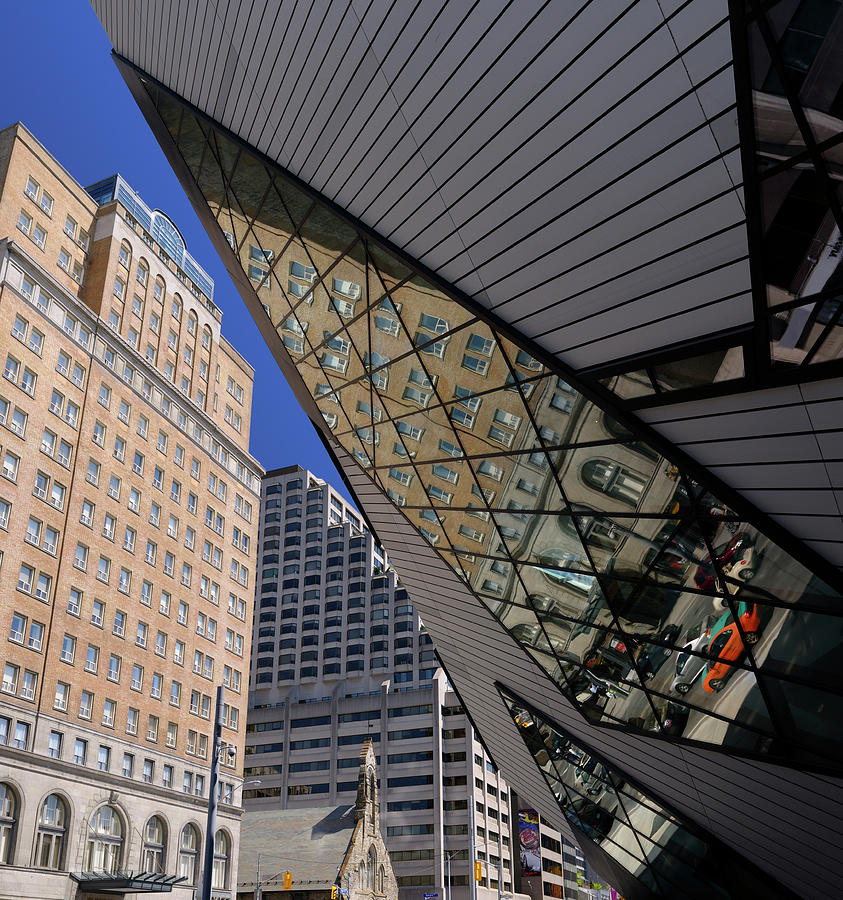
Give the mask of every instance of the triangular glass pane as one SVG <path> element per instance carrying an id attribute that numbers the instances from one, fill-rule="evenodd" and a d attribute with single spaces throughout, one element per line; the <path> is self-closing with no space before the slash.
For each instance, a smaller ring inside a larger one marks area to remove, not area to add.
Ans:
<path id="1" fill-rule="evenodd" d="M 276 209 L 276 196 L 279 208 L 279 222 L 290 220 L 297 229 L 301 227 L 309 214 L 313 209 L 315 205 L 311 198 L 290 183 L 288 179 L 278 175 L 274 180 L 272 189 L 267 201 L 267 209 Z M 272 224 L 272 220 L 268 220 L 268 224 Z"/>
<path id="2" fill-rule="evenodd" d="M 321 365 L 315 356 L 310 356 L 296 363 L 297 369 L 302 376 L 312 396 L 317 398 L 330 394 L 341 399 L 341 390 L 346 387 L 346 382 L 342 375 Z"/>
<path id="3" fill-rule="evenodd" d="M 282 189 L 285 195 L 279 194 L 279 183 L 276 178 L 267 188 L 253 226 L 256 233 L 261 239 L 264 246 L 277 252 L 295 232 L 296 226 L 288 208 L 288 200 L 298 197 L 285 185 Z"/>
<path id="4" fill-rule="evenodd" d="M 843 719 L 843 695 L 815 686 L 804 685 L 785 680 L 764 678 L 764 682 L 770 691 L 780 698 L 794 724 L 795 738 L 799 745 L 798 757 L 814 764 L 821 760 L 826 767 L 829 763 L 838 763 L 843 751 L 843 735 L 840 730 Z"/>
<path id="5" fill-rule="evenodd" d="M 276 326 L 276 330 L 281 338 L 285 347 L 296 362 L 312 350 L 308 334 L 309 322 L 300 322 L 295 311 L 291 310 L 287 315 L 282 317 Z"/>
<path id="6" fill-rule="evenodd" d="M 240 147 L 216 129 L 210 128 L 208 141 L 212 154 L 218 165 L 227 191 L 229 188 L 231 175 L 241 151 Z"/>
<path id="7" fill-rule="evenodd" d="M 259 300 L 273 327 L 277 327 L 290 315 L 292 307 L 287 296 L 276 280 L 274 275 L 270 274 L 269 278 L 265 279 L 260 287 L 254 285 Z M 299 318 L 299 323 L 303 325 Z"/>
<path id="8" fill-rule="evenodd" d="M 652 383 L 646 370 L 641 369 L 607 377 L 599 380 L 601 384 L 621 399 L 632 399 L 647 396 L 652 396 L 655 392 Z"/>
<path id="9" fill-rule="evenodd" d="M 637 447 L 617 444 L 567 450 L 560 454 L 558 470 L 566 495 L 572 505 L 582 504 L 584 507 L 623 514 L 635 512 L 651 515 L 677 515 L 689 505 L 687 490 L 677 469 L 644 455 Z"/>
<path id="10" fill-rule="evenodd" d="M 505 546 L 515 560 L 553 568 L 574 568 L 591 571 L 592 567 L 589 555 L 575 531 L 561 527 L 560 518 L 557 514 L 523 514 L 502 510 L 493 513 Z"/>
<path id="11" fill-rule="evenodd" d="M 448 514 L 445 528 L 452 544 L 463 547 L 479 554 L 490 555 L 496 552 L 500 542 L 499 536 L 491 520 L 484 521 L 480 519 L 470 520 L 463 512 Z M 444 513 L 441 504 L 437 504 L 437 508 Z M 436 485 L 431 485 L 431 491 L 436 489 Z"/>
<path id="12" fill-rule="evenodd" d="M 358 232 L 325 206 L 317 202 L 300 227 L 300 237 L 312 256 L 317 267 L 327 268 L 329 262 L 339 257 L 358 237 Z M 365 280 L 362 276 L 355 281 L 358 286 L 358 295 L 355 299 L 362 297 Z"/>
<path id="13" fill-rule="evenodd" d="M 374 244 L 368 243 L 368 249 L 370 266 L 369 279 L 370 296 L 373 303 L 380 297 L 391 292 L 411 275 L 411 270 L 392 255 Z"/>
<path id="14" fill-rule="evenodd" d="M 311 292 L 318 275 L 313 267 L 309 265 L 307 254 L 297 238 L 290 239 L 283 231 L 274 232 L 267 229 L 253 242 L 262 249 L 265 262 L 256 261 L 259 266 L 270 270 L 270 290 L 282 291 L 292 307 L 312 305 L 312 298 Z M 298 314 L 301 321 L 309 320 L 310 317 L 303 308 Z M 248 248 L 243 249 L 248 258 Z M 253 283 L 261 284 L 253 278 Z"/>
<path id="15" fill-rule="evenodd" d="M 396 442 L 403 443 L 403 448 L 398 454 L 406 453 L 418 462 L 426 460 L 446 461 L 451 458 L 460 458 L 462 451 L 443 409 L 439 407 L 432 407 L 391 421 L 395 432 Z M 426 390 L 420 383 L 418 390 Z"/>
<path id="16" fill-rule="evenodd" d="M 717 350 L 652 367 L 653 376 L 661 389 L 666 392 L 687 389 L 742 377 L 744 373 L 743 356 L 742 348 L 737 346 Z"/>
<path id="17" fill-rule="evenodd" d="M 519 347 L 499 332 L 495 331 L 493 335 L 500 349 L 508 361 L 510 368 L 527 378 L 545 374 L 547 370 L 546 366 L 538 359 L 534 357 L 528 352 Z"/>
<path id="18" fill-rule="evenodd" d="M 249 275 L 248 261 L 248 250 L 244 251 L 243 246 L 249 231 L 250 219 L 243 212 L 236 197 L 230 189 L 221 172 L 219 159 L 214 155 L 209 144 L 209 149 L 206 153 L 202 165 L 203 174 L 210 166 L 216 171 L 216 177 L 221 178 L 221 187 L 220 202 L 217 220 L 227 242 L 239 256 L 243 270 Z M 256 278 L 254 284 L 260 283 L 261 278 Z"/>
<path id="19" fill-rule="evenodd" d="M 196 158 L 196 151 L 200 146 L 204 137 L 193 115 L 180 103 L 167 94 L 149 83 L 145 85 L 165 127 L 172 137 L 177 146 L 181 147 L 181 142 L 185 139 L 185 149 L 192 158 Z M 191 135 L 193 131 L 199 133 Z"/>
<path id="20" fill-rule="evenodd" d="M 747 523 L 722 522 L 712 518 L 703 521 L 708 539 L 713 549 L 715 567 L 725 579 L 731 593 L 740 587 L 748 587 L 754 593 L 772 598 L 775 602 L 833 609 L 839 609 L 841 596 L 803 565 L 763 535 L 753 526 Z"/>
<path id="21" fill-rule="evenodd" d="M 504 475 L 499 482 L 500 488 L 487 499 L 492 509 L 510 512 L 514 516 L 524 515 L 541 510 L 553 515 L 569 511 L 556 479 L 542 451 L 535 451 L 527 454 L 517 454 L 507 457 L 496 456 L 489 459 L 478 458 L 470 460 L 471 465 L 480 473 L 490 473 L 492 468 L 502 469 L 502 459 L 507 462 Z"/>
<path id="22" fill-rule="evenodd" d="M 269 191 L 271 179 L 264 165 L 252 155 L 244 152 L 239 155 L 234 169 L 229 178 L 229 193 L 234 196 L 241 212 L 250 222 L 261 214 L 264 201 Z"/>
<path id="23" fill-rule="evenodd" d="M 372 333 L 373 344 L 381 349 L 373 351 L 372 360 L 382 362 L 388 360 L 388 365 L 382 365 L 372 372 L 372 382 L 381 397 L 384 406 L 391 418 L 396 418 L 437 404 L 434 385 L 421 361 L 412 349 L 402 355 L 404 348 L 405 336 L 400 333 L 395 341 L 384 342 L 374 326 Z M 397 351 L 395 356 L 389 354 Z"/>
<path id="24" fill-rule="evenodd" d="M 412 465 L 401 465 L 376 470 L 372 473 L 375 480 L 397 505 L 404 507 L 426 507 L 429 502 L 424 485 Z"/>
<path id="25" fill-rule="evenodd" d="M 816 237 L 825 221 L 830 221 L 832 214 L 825 181 L 808 162 L 804 162 L 796 169 L 787 169 L 761 181 L 760 192 L 762 220 L 766 225 L 763 238 L 761 264 L 770 305 L 790 300 L 804 292 L 809 295 L 821 290 L 824 282 L 831 274 L 827 266 L 815 266 L 815 259 L 825 256 L 823 242 Z M 781 333 L 772 332 L 771 339 L 774 343 L 780 340 Z M 784 347 L 780 342 L 778 357 L 782 359 Z"/>

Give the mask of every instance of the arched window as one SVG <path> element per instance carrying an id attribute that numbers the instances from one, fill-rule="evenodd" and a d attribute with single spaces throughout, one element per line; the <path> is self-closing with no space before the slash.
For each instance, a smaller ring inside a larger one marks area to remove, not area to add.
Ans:
<path id="1" fill-rule="evenodd" d="M 136 279 L 138 283 L 145 287 L 148 281 L 149 269 L 145 260 L 142 257 L 138 262 L 136 273 Z"/>
<path id="2" fill-rule="evenodd" d="M 57 794 L 51 794 L 43 802 L 39 815 L 34 864 L 37 867 L 57 870 L 62 868 L 62 864 L 67 824 L 67 816 L 65 803 Z"/>
<path id="3" fill-rule="evenodd" d="M 378 870 L 377 887 L 377 892 L 381 894 L 385 893 L 385 869 L 383 865 L 381 865 Z"/>
<path id="4" fill-rule="evenodd" d="M 227 834 L 223 830 L 218 830 L 215 837 L 214 844 L 213 874 L 212 885 L 214 889 L 227 889 L 229 867 L 230 851 L 230 841 Z"/>
<path id="5" fill-rule="evenodd" d="M 109 806 L 102 806 L 90 819 L 84 869 L 88 871 L 103 871 L 114 874 L 120 866 L 124 837 L 123 824 L 117 811 Z"/>
<path id="6" fill-rule="evenodd" d="M 196 336 L 198 321 L 196 314 L 192 309 L 188 314 L 187 326 L 189 334 Z"/>
<path id="7" fill-rule="evenodd" d="M 132 252 L 130 244 L 124 240 L 121 244 L 119 251 L 119 261 L 121 265 L 128 269 L 131 263 Z"/>
<path id="8" fill-rule="evenodd" d="M 631 506 L 636 506 L 640 499 L 646 485 L 646 480 L 640 475 L 626 468 L 618 463 L 603 459 L 592 459 L 584 463 L 581 469 L 582 478 L 592 488 Z"/>
<path id="9" fill-rule="evenodd" d="M 173 318 L 180 320 L 182 313 L 182 302 L 180 296 L 177 294 L 175 294 L 171 306 L 171 313 Z"/>
<path id="10" fill-rule="evenodd" d="M 374 846 L 371 846 L 367 855 L 366 878 L 366 889 L 370 890 L 374 890 L 375 882 L 375 874 L 377 867 L 377 854 Z"/>
<path id="11" fill-rule="evenodd" d="M 191 824 L 186 824 L 181 832 L 179 850 L 178 875 L 187 879 L 187 884 L 196 884 L 199 841 L 199 835 L 196 827 Z"/>
<path id="12" fill-rule="evenodd" d="M 164 873 L 166 864 L 166 827 L 162 819 L 157 816 L 153 816 L 147 822 L 144 833 L 144 841 L 142 857 L 142 867 L 145 872 L 154 873 Z"/>
<path id="13" fill-rule="evenodd" d="M 588 516 L 583 516 L 578 518 L 583 537 L 588 545 L 610 550 L 615 549 L 623 534 L 616 525 L 608 518 Z M 557 519 L 560 526 L 565 532 L 577 538 L 579 537 L 576 527 L 570 515 L 560 514 Z"/>
<path id="14" fill-rule="evenodd" d="M 9 864 L 12 858 L 12 854 L 18 810 L 18 797 L 9 784 L 0 782 L 0 864 Z"/>
<path id="15" fill-rule="evenodd" d="M 165 284 L 162 278 L 158 276 L 155 281 L 154 290 L 154 299 L 162 303 L 163 304 L 165 296 Z"/>
<path id="16" fill-rule="evenodd" d="M 210 352 L 212 340 L 212 334 L 210 329 L 207 325 L 203 328 L 202 339 L 202 347 Z"/>

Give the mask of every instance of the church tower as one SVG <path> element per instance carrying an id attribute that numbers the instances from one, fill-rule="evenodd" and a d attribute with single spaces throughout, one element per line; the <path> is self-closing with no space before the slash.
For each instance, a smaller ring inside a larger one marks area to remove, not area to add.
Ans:
<path id="1" fill-rule="evenodd" d="M 379 810 L 380 811 L 377 780 L 377 761 L 372 740 L 368 739 L 364 744 L 360 754 L 360 763 L 355 811 L 355 821 L 363 822 L 364 834 L 375 834 L 380 832 Z"/>

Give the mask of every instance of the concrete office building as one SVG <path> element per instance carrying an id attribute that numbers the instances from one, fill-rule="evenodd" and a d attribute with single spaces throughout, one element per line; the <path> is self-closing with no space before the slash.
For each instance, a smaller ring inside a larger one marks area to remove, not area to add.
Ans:
<path id="1" fill-rule="evenodd" d="M 84 190 L 24 126 L 17 124 L 0 132 L 0 349 L 5 374 L 0 389 L 2 476 L 0 483 L 0 632 L 3 671 L 0 689 L 0 897 L 63 898 L 121 894 L 134 897 L 173 886 L 175 896 L 191 897 L 200 872 L 208 797 L 211 715 L 216 685 L 227 685 L 223 791 L 216 847 L 215 896 L 230 898 L 236 876 L 252 600 L 261 468 L 248 454 L 252 369 L 220 333 L 221 312 L 213 300 L 213 283 L 185 249 L 175 225 L 160 210 L 151 210 L 118 175 Z"/>
<path id="2" fill-rule="evenodd" d="M 283 372 L 334 456 L 434 638 L 441 662 L 495 762 L 527 801 L 580 847 L 597 872 L 627 897 L 820 896 L 843 877 L 837 822 L 843 798 L 843 701 L 836 662 L 843 644 L 843 520 L 841 516 L 840 177 L 843 11 L 839 2 L 616 2 L 281 4 L 269 13 L 233 2 L 217 3 L 198 23 L 188 0 L 158 0 L 142 22 L 124 0 L 93 0 L 116 51 L 117 64 L 218 248 Z"/>
<path id="3" fill-rule="evenodd" d="M 478 891 L 481 898 L 497 897 L 500 863 L 503 891 L 513 891 L 513 840 L 508 789 L 484 752 L 439 665 L 429 635 L 385 555 L 355 509 L 333 487 L 297 465 L 269 471 L 262 482 L 258 561 L 245 776 L 262 782 L 243 790 L 248 808 L 264 809 L 343 804 L 356 792 L 360 745 L 370 738 L 375 743 L 382 791 L 381 819 L 402 897 L 417 899 L 431 890 L 445 898 L 449 873 L 454 898 L 466 898 L 474 858 L 485 863 Z M 474 803 L 475 841 L 469 841 L 469 803 Z"/>

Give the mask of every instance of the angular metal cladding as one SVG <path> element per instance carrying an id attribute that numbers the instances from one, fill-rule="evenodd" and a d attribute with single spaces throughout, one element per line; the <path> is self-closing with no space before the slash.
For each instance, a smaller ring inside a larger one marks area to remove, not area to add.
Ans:
<path id="1" fill-rule="evenodd" d="M 600 245 L 600 221 L 542 252 L 557 270 L 537 282 L 539 254 L 508 266 L 506 253 L 491 254 L 469 274 L 452 259 L 431 271 L 423 266 L 435 258 L 417 239 L 426 230 L 455 241 L 441 217 L 395 247 L 390 197 L 353 199 L 312 178 L 296 153 L 269 158 L 259 136 L 251 146 L 214 121 L 215 111 L 183 89 L 186 102 L 122 59 L 123 72 L 213 236 L 283 370 L 335 456 L 428 623 L 456 687 L 502 769 L 522 760 L 503 724 L 492 682 L 500 681 L 612 756 L 631 752 L 647 789 L 750 857 L 750 833 L 766 823 L 735 823 L 722 813 L 735 789 L 752 804 L 752 767 L 767 784 L 790 778 L 819 787 L 809 770 L 839 775 L 842 699 L 833 662 L 842 640 L 839 572 L 692 459 L 689 438 L 752 443 L 759 430 L 784 447 L 767 413 L 752 411 L 724 437 L 720 418 L 696 421 L 709 396 L 745 392 L 747 405 L 765 389 L 829 375 L 818 350 L 834 338 L 838 311 L 827 307 L 830 288 L 810 281 L 805 303 L 766 301 L 776 230 L 760 214 L 755 186 L 790 168 L 799 190 L 779 192 L 792 203 L 808 198 L 815 235 L 829 233 L 821 205 L 838 214 L 817 164 L 818 143 L 747 178 L 750 251 L 727 235 L 746 230 L 740 202 L 707 216 L 739 183 L 738 150 L 769 150 L 769 134 L 745 135 L 750 82 L 738 81 L 739 137 L 730 102 L 717 106 L 711 37 L 731 24 L 739 78 L 757 43 L 736 41 L 743 27 L 761 29 L 767 17 L 736 14 L 682 44 L 688 60 L 706 58 L 696 83 L 718 150 L 713 164 L 728 175 L 720 193 L 682 176 L 655 189 L 640 168 L 625 181 L 680 199 L 658 233 L 646 220 L 646 197 L 635 194 L 641 226 Z M 782 333 L 769 340 L 768 321 L 809 303 L 813 312 L 795 343 L 811 343 L 795 369 L 781 366 Z M 687 298 L 691 309 L 723 310 L 722 320 L 695 334 L 672 315 Z M 758 864 L 784 882 L 794 883 L 772 853 L 761 850 Z M 811 830 L 808 816 L 783 827 L 785 801 L 767 819 L 779 829 Z M 599 211 L 599 179 L 592 196 L 555 208 Z M 639 421 L 662 416 L 674 447 Z M 651 756 L 677 781 L 667 785 L 642 759 Z M 604 280 L 577 287 L 587 262 Z M 820 181 L 806 188 L 800 165 L 808 160 Z M 695 678 L 676 690 L 680 658 Z M 709 164 L 700 156 L 684 172 L 697 176 Z M 583 370 L 583 347 L 593 348 L 595 364 Z M 807 256 L 792 261 L 788 291 Z M 539 307 L 560 322 L 536 325 Z M 534 778 L 509 776 L 541 794 Z M 479 254 L 488 235 L 478 235 L 469 252 Z M 485 224 L 498 232 L 504 225 L 490 212 Z M 662 148 L 687 152 L 663 135 Z M 512 219 L 512 244 L 524 243 Z M 693 235 L 683 229 L 690 220 L 702 228 Z M 691 782 L 699 800 L 680 787 Z"/>

